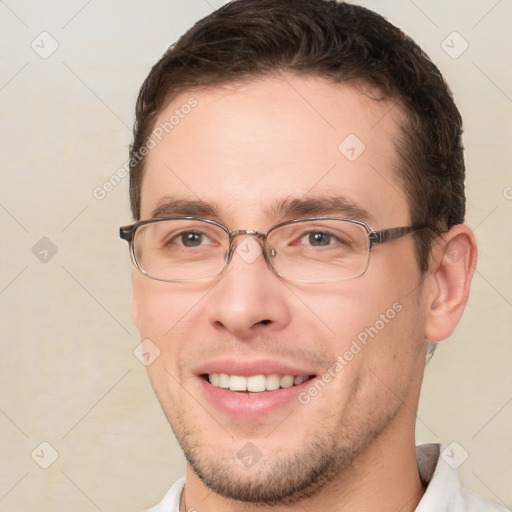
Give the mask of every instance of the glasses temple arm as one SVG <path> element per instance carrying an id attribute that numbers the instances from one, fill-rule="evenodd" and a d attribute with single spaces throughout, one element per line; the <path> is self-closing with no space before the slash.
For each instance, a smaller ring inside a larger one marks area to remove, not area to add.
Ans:
<path id="1" fill-rule="evenodd" d="M 376 231 L 372 231 L 369 235 L 370 243 L 370 248 L 375 244 L 379 244 L 394 240 L 402 237 L 410 233 L 424 228 L 424 226 L 409 226 L 407 227 L 403 227 L 391 228 L 375 232 Z"/>
<path id="2" fill-rule="evenodd" d="M 121 239 L 125 240 L 128 242 L 132 242 L 133 238 L 134 230 L 134 226 L 132 225 L 126 225 L 128 226 L 124 226 L 120 227 L 119 231 L 119 235 Z"/>

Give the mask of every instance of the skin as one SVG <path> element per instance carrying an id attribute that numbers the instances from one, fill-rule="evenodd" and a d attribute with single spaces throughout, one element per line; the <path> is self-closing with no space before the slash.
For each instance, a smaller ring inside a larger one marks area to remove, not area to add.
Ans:
<path id="1" fill-rule="evenodd" d="M 271 271 L 262 256 L 249 263 L 235 254 L 227 272 L 220 278 L 194 283 L 167 283 L 150 279 L 134 269 L 132 315 L 142 339 L 150 338 L 162 353 L 148 368 L 149 377 L 163 409 L 189 460 L 182 510 L 214 511 L 316 510 L 353 512 L 363 510 L 414 511 L 424 491 L 416 468 L 414 428 L 427 342 L 447 338 L 456 326 L 467 299 L 476 256 L 474 237 L 466 225 L 452 228 L 432 250 L 431 269 L 423 281 L 414 254 L 413 235 L 373 248 L 367 272 L 361 277 L 340 283 L 306 284 L 286 282 Z M 232 229 L 255 229 L 263 233 L 284 218 L 271 210 L 277 200 L 342 195 L 369 213 L 368 224 L 375 230 L 410 225 L 409 208 L 396 171 L 399 164 L 393 142 L 402 114 L 388 101 L 374 101 L 349 84 L 332 84 L 319 77 L 282 76 L 179 94 L 161 114 L 156 124 L 164 121 L 193 95 L 199 104 L 148 154 L 142 188 L 141 218 L 146 220 L 166 197 L 202 201 L 219 207 L 215 219 Z M 403 308 L 306 406 L 294 400 L 268 415 L 249 420 L 222 413 L 204 397 L 194 371 L 199 365 L 218 357 L 266 358 L 306 368 L 320 376 L 366 327 L 373 325 L 396 302 Z M 367 148 L 355 161 L 349 161 L 337 148 L 348 134 L 357 134 Z M 240 462 L 236 453 L 250 441 L 258 450 L 262 458 L 249 469 Z"/>

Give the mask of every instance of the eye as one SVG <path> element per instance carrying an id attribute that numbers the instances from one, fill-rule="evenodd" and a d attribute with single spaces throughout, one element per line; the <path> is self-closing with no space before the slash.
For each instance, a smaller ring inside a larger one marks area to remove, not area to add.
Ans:
<path id="1" fill-rule="evenodd" d="M 299 240 L 299 244 L 308 246 L 313 247 L 323 247 L 336 245 L 340 246 L 342 245 L 346 245 L 346 237 L 338 236 L 334 234 L 327 231 L 311 231 L 304 234 Z"/>
<path id="2" fill-rule="evenodd" d="M 311 232 L 303 236 L 301 240 L 301 244 L 306 242 L 313 246 L 317 247 L 330 245 L 334 241 L 334 237 L 330 233 L 317 231 L 315 232 Z"/>
<path id="3" fill-rule="evenodd" d="M 322 249 L 329 250 L 346 250 L 353 248 L 354 240 L 354 236 L 357 232 L 350 234 L 337 226 L 327 226 L 319 223 L 307 226 L 293 225 L 288 226 L 278 233 L 282 236 L 278 242 L 277 236 L 274 240 L 276 245 L 280 245 L 284 243 L 287 247 L 313 251 Z"/>
<path id="4" fill-rule="evenodd" d="M 170 241 L 175 241 L 177 244 L 188 248 L 200 246 L 203 242 L 208 241 L 207 236 L 203 233 L 196 231 L 184 231 L 179 234 Z"/>

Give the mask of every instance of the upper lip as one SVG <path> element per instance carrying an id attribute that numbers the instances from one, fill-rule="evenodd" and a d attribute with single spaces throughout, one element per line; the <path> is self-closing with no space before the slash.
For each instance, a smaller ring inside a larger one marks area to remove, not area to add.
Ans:
<path id="1" fill-rule="evenodd" d="M 216 373 L 223 373 L 231 375 L 245 376 L 279 374 L 277 375 L 308 376 L 315 375 L 317 372 L 309 368 L 300 367 L 296 365 L 267 359 L 248 359 L 244 360 L 239 358 L 223 358 L 209 361 L 199 366 L 193 373 L 201 375 Z"/>

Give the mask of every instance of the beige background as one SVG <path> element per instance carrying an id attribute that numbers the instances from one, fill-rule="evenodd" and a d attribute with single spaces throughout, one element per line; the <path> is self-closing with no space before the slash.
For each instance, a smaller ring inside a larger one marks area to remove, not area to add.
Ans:
<path id="1" fill-rule="evenodd" d="M 1 143 L 0 232 L 2 252 L 0 270 L 1 357 L 0 362 L 0 511 L 137 511 L 159 500 L 170 484 L 184 472 L 183 458 L 148 384 L 144 367 L 132 353 L 140 341 L 129 317 L 130 271 L 126 245 L 116 237 L 119 225 L 130 221 L 126 179 L 99 201 L 92 192 L 126 163 L 134 103 L 139 85 L 161 52 L 195 21 L 223 3 L 215 0 L 159 0 L 147 1 L 95 0 L 49 1 L 9 0 L 0 3 L 0 136 Z M 427 370 L 418 422 L 417 441 L 452 442 L 456 458 L 468 457 L 459 468 L 464 485 L 511 506 L 512 326 L 511 228 L 512 194 L 511 156 L 512 80 L 511 1 L 371 0 L 358 2 L 382 13 L 417 39 L 447 76 L 465 118 L 468 173 L 468 221 L 480 242 L 480 259 L 468 310 L 455 335 L 441 346 Z M 60 46 L 48 57 L 54 41 Z"/>

